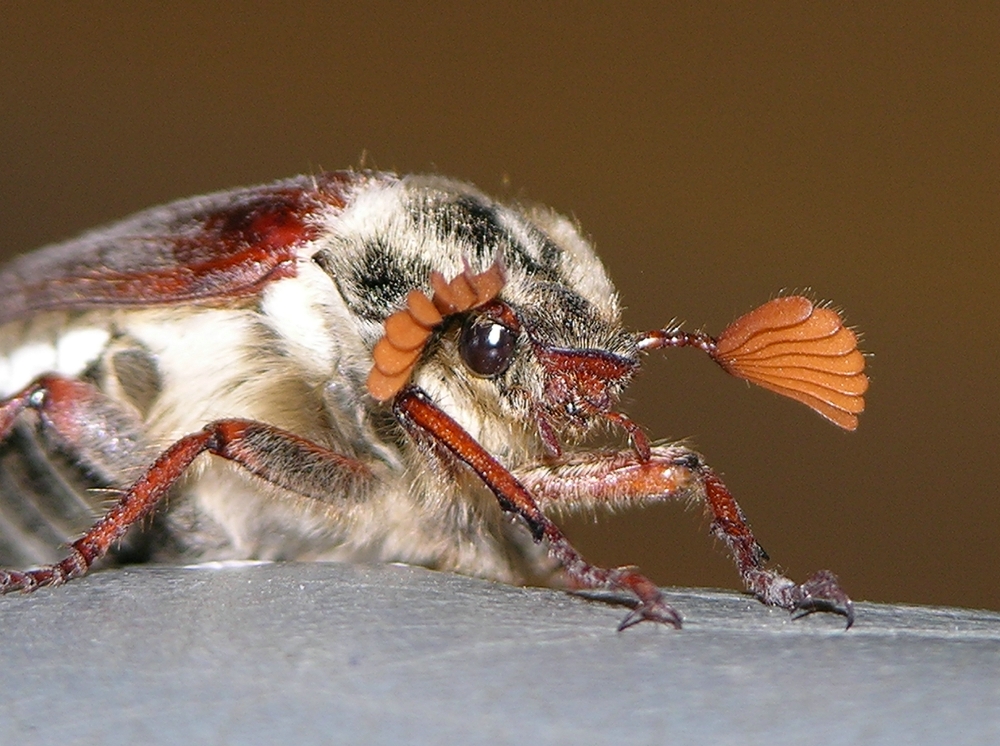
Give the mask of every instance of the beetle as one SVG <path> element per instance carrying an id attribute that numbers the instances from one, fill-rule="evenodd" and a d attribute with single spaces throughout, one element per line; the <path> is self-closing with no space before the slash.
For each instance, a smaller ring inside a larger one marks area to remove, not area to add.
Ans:
<path id="1" fill-rule="evenodd" d="M 545 512 L 680 499 L 701 499 L 712 519 L 712 532 L 729 547 L 747 590 L 764 602 L 796 612 L 831 611 L 853 622 L 853 605 L 833 574 L 822 570 L 799 585 L 772 569 L 733 496 L 699 454 L 680 444 L 651 443 L 643 429 L 615 407 L 645 352 L 671 347 L 700 347 L 731 373 L 802 401 L 845 429 L 855 428 L 868 381 L 854 335 L 835 311 L 798 296 L 778 297 L 738 320 L 717 338 L 672 327 L 637 334 L 623 329 L 617 293 L 593 249 L 573 223 L 545 207 L 500 204 L 469 185 L 445 177 L 349 170 L 296 178 L 179 201 L 17 258 L 0 272 L 0 536 L 3 563 L 36 568 L 0 572 L 0 593 L 56 585 L 86 573 L 96 563 L 250 558 L 405 562 L 513 583 L 536 583 L 615 591 L 631 609 L 620 629 L 648 619 L 679 627 L 682 619 L 652 582 L 631 567 L 604 569 L 586 562 Z M 588 447 L 588 439 L 610 426 L 628 440 L 612 451 Z"/>

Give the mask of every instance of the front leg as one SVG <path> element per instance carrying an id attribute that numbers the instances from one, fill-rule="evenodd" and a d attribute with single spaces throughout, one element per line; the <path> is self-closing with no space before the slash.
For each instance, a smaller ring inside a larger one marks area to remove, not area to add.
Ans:
<path id="1" fill-rule="evenodd" d="M 631 568 L 604 569 L 590 564 L 572 546 L 564 534 L 541 510 L 524 484 L 492 456 L 454 420 L 429 400 L 425 392 L 414 386 L 408 386 L 395 396 L 393 404 L 395 415 L 413 435 L 420 439 L 429 439 L 432 446 L 441 447 L 474 470 L 496 496 L 502 509 L 520 516 L 526 523 L 536 541 L 545 541 L 550 555 L 560 563 L 568 576 L 582 587 L 630 592 L 639 599 L 638 606 L 628 614 L 619 626 L 619 631 L 645 620 L 681 626 L 681 616 L 663 600 L 663 595 L 654 583 Z"/>
<path id="2" fill-rule="evenodd" d="M 527 467 L 516 472 L 516 477 L 543 507 L 549 505 L 571 508 L 600 506 L 615 507 L 681 499 L 703 500 L 712 519 L 711 532 L 724 542 L 732 554 L 745 587 L 764 603 L 807 614 L 816 611 L 828 611 L 846 616 L 848 628 L 854 621 L 853 604 L 831 571 L 819 571 L 801 585 L 764 566 L 769 558 L 756 539 L 740 507 L 716 473 L 705 465 L 698 453 L 679 446 L 656 446 L 651 449 L 650 458 L 645 461 L 632 450 L 574 454 L 553 462 Z"/>

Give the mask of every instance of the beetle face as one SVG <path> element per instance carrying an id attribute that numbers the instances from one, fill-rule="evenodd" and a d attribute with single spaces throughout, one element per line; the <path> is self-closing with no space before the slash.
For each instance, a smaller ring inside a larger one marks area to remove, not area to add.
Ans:
<path id="1" fill-rule="evenodd" d="M 537 352 L 545 370 L 544 402 L 545 410 L 553 419 L 564 418 L 567 423 L 581 427 L 592 418 L 610 412 L 621 392 L 638 366 L 637 361 L 601 350 L 570 350 L 540 347 Z"/>
<path id="2" fill-rule="evenodd" d="M 539 306 L 520 312 L 503 301 L 496 301 L 464 319 L 455 343 L 467 375 L 484 379 L 493 385 L 496 396 L 511 414 L 532 419 L 538 423 L 544 441 L 557 429 L 572 440 L 582 438 L 610 412 L 638 367 L 638 353 L 631 336 L 601 319 L 582 297 L 560 292 L 562 303 L 546 303 L 542 313 L 535 312 Z M 602 347 L 582 347 L 595 337 L 595 329 L 601 332 Z M 533 289 L 541 294 L 552 294 L 545 287 Z"/>
<path id="3" fill-rule="evenodd" d="M 614 316 L 602 315 L 599 304 L 585 297 L 581 291 L 562 285 L 539 283 L 527 289 L 535 297 L 520 313 L 539 380 L 534 385 L 538 412 L 557 426 L 568 425 L 574 434 L 582 434 L 594 417 L 608 412 L 638 366 L 638 353 L 632 337 L 621 327 L 616 307 Z"/>

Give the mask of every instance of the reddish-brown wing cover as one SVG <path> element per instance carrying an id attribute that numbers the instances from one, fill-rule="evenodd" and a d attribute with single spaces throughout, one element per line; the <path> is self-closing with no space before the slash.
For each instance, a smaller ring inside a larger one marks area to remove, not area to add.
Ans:
<path id="1" fill-rule="evenodd" d="M 184 200 L 136 214 L 122 222 L 84 234 L 75 240 L 45 247 L 16 259 L 0 272 L 0 324 L 37 312 L 49 310 L 76 310 L 107 306 L 165 305 L 188 302 L 210 303 L 255 296 L 269 281 L 296 275 L 296 249 L 317 236 L 319 212 L 343 207 L 346 192 L 351 183 L 373 176 L 355 172 L 334 172 L 313 177 L 302 176 L 269 185 L 229 191 Z"/>

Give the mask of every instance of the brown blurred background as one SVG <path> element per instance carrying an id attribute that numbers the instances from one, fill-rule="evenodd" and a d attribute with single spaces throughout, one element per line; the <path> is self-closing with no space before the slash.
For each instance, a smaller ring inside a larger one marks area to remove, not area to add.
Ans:
<path id="1" fill-rule="evenodd" d="M 195 3 L 131 10 L 4 3 L 0 21 L 0 250 L 12 255 L 169 199 L 326 168 L 365 164 L 400 171 L 437 171 L 475 182 L 491 193 L 541 201 L 577 217 L 592 236 L 623 295 L 630 327 L 653 329 L 676 317 L 712 332 L 782 289 L 807 289 L 838 304 L 865 335 L 873 384 L 859 432 L 841 433 L 802 407 L 730 379 L 692 350 L 653 355 L 630 392 L 630 409 L 656 437 L 688 437 L 725 476 L 771 556 L 798 580 L 819 568 L 834 569 L 855 598 L 1000 608 L 998 394 L 1000 191 L 1000 10 L 957 10 L 947 3 L 889 9 L 758 4 L 719 9 L 563 4 L 336 4 L 305 2 L 206 9 Z M 578 546 L 595 562 L 639 564 L 662 584 L 738 587 L 736 573 L 699 512 L 663 506 L 565 524 Z"/>

